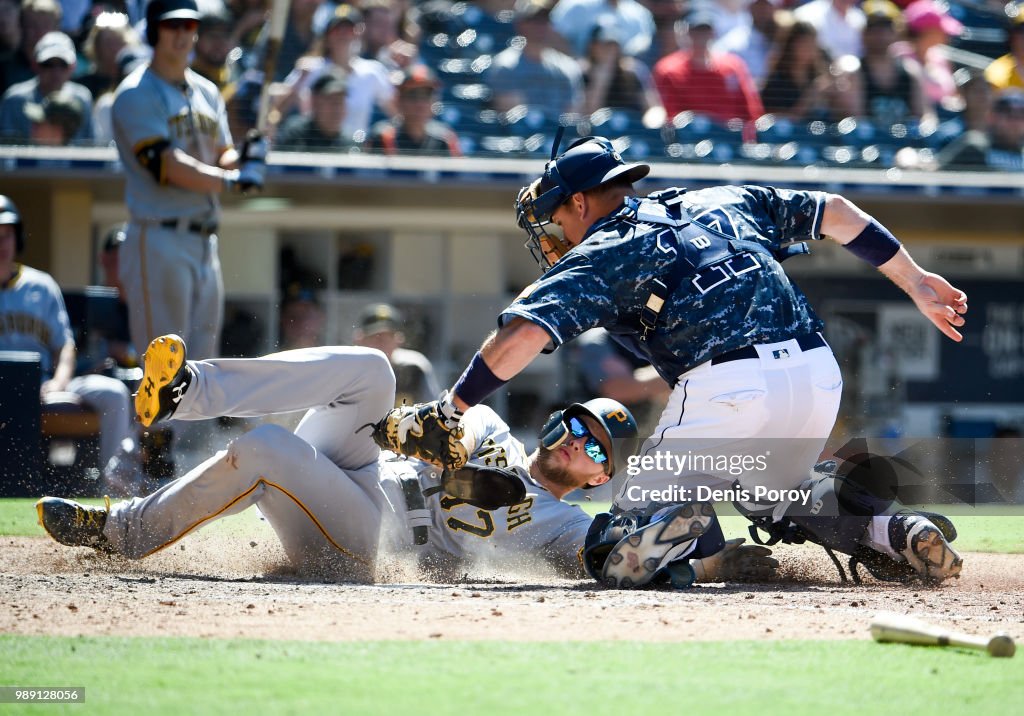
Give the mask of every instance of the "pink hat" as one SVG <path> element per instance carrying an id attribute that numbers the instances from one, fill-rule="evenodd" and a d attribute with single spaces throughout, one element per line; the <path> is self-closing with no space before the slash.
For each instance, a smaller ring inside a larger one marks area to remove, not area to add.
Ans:
<path id="1" fill-rule="evenodd" d="M 948 14 L 943 7 L 932 0 L 918 0 L 908 6 L 904 12 L 907 28 L 911 31 L 918 32 L 937 27 L 950 36 L 958 36 L 962 34 L 964 27 L 960 22 Z"/>

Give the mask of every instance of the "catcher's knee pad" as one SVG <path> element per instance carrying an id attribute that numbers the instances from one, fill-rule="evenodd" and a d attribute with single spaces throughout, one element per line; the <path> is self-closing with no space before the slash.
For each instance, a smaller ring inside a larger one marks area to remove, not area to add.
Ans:
<path id="1" fill-rule="evenodd" d="M 703 502 L 678 504 L 658 511 L 653 517 L 633 511 L 614 515 L 604 513 L 596 518 L 587 536 L 583 556 L 584 566 L 590 576 L 608 586 L 616 588 L 632 588 L 646 585 L 667 575 L 666 567 L 674 561 L 695 556 L 702 557 L 720 550 L 725 543 L 712 504 Z M 703 534 L 708 536 L 707 545 L 699 544 Z"/>

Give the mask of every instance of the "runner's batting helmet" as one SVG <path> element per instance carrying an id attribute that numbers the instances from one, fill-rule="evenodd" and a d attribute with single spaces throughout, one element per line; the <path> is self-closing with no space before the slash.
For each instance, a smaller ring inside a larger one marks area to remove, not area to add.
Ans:
<path id="1" fill-rule="evenodd" d="M 585 414 L 599 423 L 607 435 L 611 450 L 608 461 L 604 464 L 604 472 L 609 475 L 614 475 L 622 456 L 628 456 L 634 452 L 638 426 L 630 410 L 618 401 L 607 398 L 595 398 L 583 403 L 573 403 L 566 408 L 552 413 L 539 434 L 539 439 L 544 449 L 553 450 L 570 438 L 569 420 Z M 589 489 L 594 486 L 587 485 L 582 489 Z"/>

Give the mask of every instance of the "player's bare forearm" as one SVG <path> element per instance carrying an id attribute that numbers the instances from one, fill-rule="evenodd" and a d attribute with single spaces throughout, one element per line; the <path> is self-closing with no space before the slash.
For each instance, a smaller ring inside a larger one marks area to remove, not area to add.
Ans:
<path id="1" fill-rule="evenodd" d="M 223 169 L 232 169 L 237 168 L 239 157 L 239 152 L 233 147 L 225 149 L 221 154 L 217 165 Z"/>
<path id="2" fill-rule="evenodd" d="M 167 149 L 163 157 L 167 182 L 174 186 L 201 193 L 212 194 L 220 193 L 223 188 L 225 170 L 219 167 L 206 164 L 178 149 Z"/>
<path id="3" fill-rule="evenodd" d="M 503 380 L 510 380 L 530 364 L 549 342 L 550 338 L 546 331 L 535 324 L 517 317 L 489 336 L 480 349 L 481 356 L 489 369 L 495 376 Z M 455 394 L 454 390 L 449 392 L 454 396 L 454 403 L 459 410 L 466 410 L 469 406 Z"/>
<path id="4" fill-rule="evenodd" d="M 890 260 L 878 267 L 883 274 L 908 294 L 918 308 L 944 335 L 957 342 L 962 341 L 962 334 L 956 329 L 965 325 L 964 315 L 967 311 L 967 297 L 965 292 L 953 286 L 941 276 L 924 270 L 919 266 L 902 246 Z"/>
<path id="5" fill-rule="evenodd" d="M 871 219 L 869 215 L 847 199 L 839 195 L 832 194 L 828 196 L 823 214 L 820 233 L 842 245 L 849 244 L 867 225 Z"/>
<path id="6" fill-rule="evenodd" d="M 73 341 L 69 341 L 62 348 L 54 365 L 54 370 L 52 378 L 46 384 L 46 390 L 43 392 L 61 391 L 65 390 L 73 377 L 75 366 L 77 353 L 75 345 Z"/>

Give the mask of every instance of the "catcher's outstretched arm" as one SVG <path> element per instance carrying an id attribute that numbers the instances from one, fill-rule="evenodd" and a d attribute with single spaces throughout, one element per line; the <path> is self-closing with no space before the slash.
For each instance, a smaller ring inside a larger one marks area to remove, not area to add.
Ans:
<path id="1" fill-rule="evenodd" d="M 479 354 L 491 373 L 501 381 L 509 380 L 517 375 L 537 357 L 551 339 L 547 332 L 539 326 L 523 318 L 515 318 L 490 335 L 481 348 Z M 481 401 L 479 394 L 484 391 L 472 390 L 480 381 L 478 370 L 472 363 L 464 372 L 454 388 L 448 392 L 458 410 L 464 411 Z"/>

